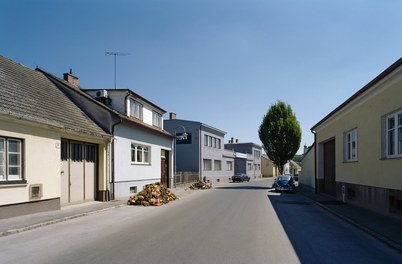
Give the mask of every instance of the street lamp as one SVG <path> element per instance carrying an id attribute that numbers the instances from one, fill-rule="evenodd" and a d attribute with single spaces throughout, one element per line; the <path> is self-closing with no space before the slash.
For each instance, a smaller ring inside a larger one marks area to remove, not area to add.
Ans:
<path id="1" fill-rule="evenodd" d="M 175 132 L 174 152 L 174 186 L 176 189 L 176 185 L 177 167 L 177 163 L 176 159 L 177 155 L 177 140 L 187 140 L 187 134 L 184 126 L 180 125 L 176 127 L 174 132 Z M 179 135 L 177 134 L 177 130 L 180 128 L 184 131 Z"/>

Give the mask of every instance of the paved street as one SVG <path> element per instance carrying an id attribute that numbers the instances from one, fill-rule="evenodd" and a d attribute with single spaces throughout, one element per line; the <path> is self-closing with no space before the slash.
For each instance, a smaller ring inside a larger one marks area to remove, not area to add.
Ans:
<path id="1" fill-rule="evenodd" d="M 0 238 L 0 263 L 164 263 L 328 263 L 401 263 L 401 256 L 366 234 L 358 230 L 328 213 L 301 194 L 278 194 L 269 190 L 270 180 L 245 183 L 220 184 L 216 189 L 195 191 L 179 200 L 160 207 L 140 207 L 126 206 L 13 235 Z"/>

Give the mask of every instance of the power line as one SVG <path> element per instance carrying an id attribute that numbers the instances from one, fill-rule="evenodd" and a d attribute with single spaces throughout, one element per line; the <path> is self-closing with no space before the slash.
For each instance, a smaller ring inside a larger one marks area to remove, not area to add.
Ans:
<path id="1" fill-rule="evenodd" d="M 114 78 L 115 90 L 116 88 L 116 57 L 119 56 L 124 56 L 129 55 L 129 53 L 117 52 L 107 51 L 106 50 L 105 55 L 110 55 L 114 56 Z"/>

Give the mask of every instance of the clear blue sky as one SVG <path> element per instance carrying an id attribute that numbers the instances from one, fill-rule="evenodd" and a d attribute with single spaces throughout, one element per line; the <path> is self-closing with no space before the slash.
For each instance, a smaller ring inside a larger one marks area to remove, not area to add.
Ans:
<path id="1" fill-rule="evenodd" d="M 2 0 L 0 10 L 0 54 L 31 68 L 39 67 L 60 77 L 71 68 L 83 88 L 114 88 L 114 56 L 106 56 L 105 51 L 125 52 L 131 55 L 117 57 L 117 87 L 130 89 L 169 112 L 175 112 L 178 118 L 199 121 L 226 131 L 226 142 L 231 137 L 237 138 L 242 142 L 253 142 L 261 144 L 258 137 L 258 128 L 267 109 L 279 99 L 291 105 L 302 128 L 303 135 L 301 146 L 313 144 L 313 136 L 310 131 L 311 127 L 395 61 L 402 56 L 402 1 L 396 0 L 243 0 L 115 0 L 111 1 L 89 0 L 71 0 L 67 1 L 47 0 Z"/>

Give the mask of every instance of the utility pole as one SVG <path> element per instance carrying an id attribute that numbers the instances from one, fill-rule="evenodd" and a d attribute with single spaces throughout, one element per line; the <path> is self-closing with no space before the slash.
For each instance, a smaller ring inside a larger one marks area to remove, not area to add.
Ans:
<path id="1" fill-rule="evenodd" d="M 129 55 L 129 53 L 117 52 L 106 51 L 105 54 L 106 55 L 113 55 L 114 57 L 114 78 L 115 90 L 116 88 L 116 57 L 119 56 L 124 56 Z"/>

